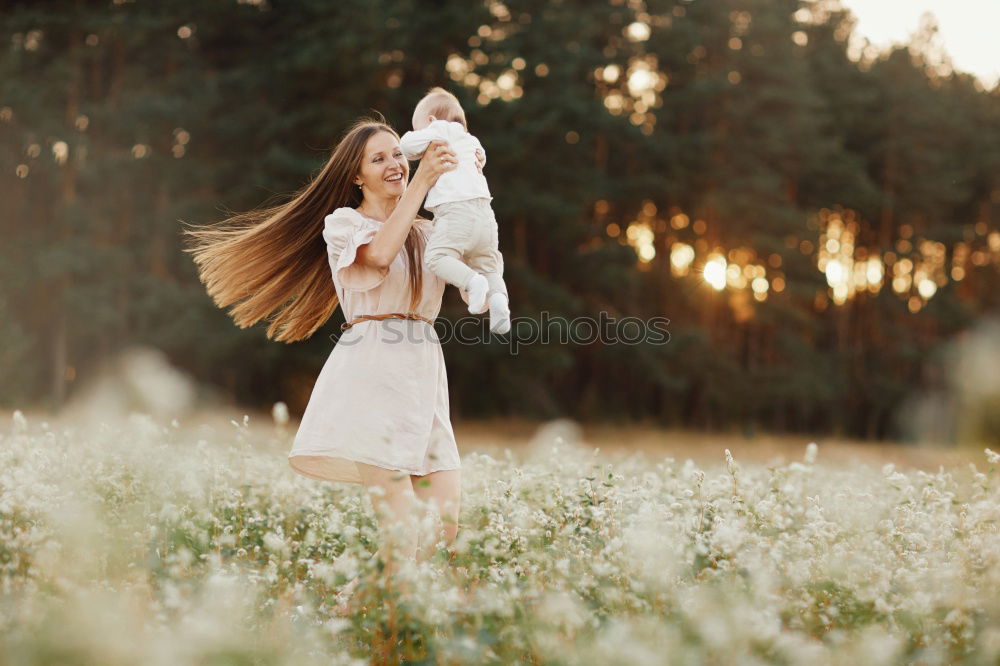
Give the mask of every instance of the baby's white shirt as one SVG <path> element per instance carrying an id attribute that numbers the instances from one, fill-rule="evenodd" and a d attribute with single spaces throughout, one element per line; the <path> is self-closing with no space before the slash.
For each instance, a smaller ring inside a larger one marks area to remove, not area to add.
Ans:
<path id="1" fill-rule="evenodd" d="M 426 209 L 432 212 L 439 204 L 481 198 L 492 199 L 485 177 L 478 171 L 475 151 L 480 149 L 485 157 L 485 151 L 477 138 L 469 133 L 461 123 L 442 120 L 435 120 L 422 130 L 408 131 L 400 138 L 401 148 L 408 159 L 413 160 L 421 158 L 429 143 L 436 140 L 447 142 L 458 158 L 457 168 L 441 174 L 429 191 L 424 205 Z"/>

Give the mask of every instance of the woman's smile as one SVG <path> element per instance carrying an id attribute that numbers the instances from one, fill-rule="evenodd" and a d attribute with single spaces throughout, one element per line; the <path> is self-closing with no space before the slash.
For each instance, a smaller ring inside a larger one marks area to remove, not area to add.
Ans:
<path id="1" fill-rule="evenodd" d="M 375 205 L 379 200 L 400 197 L 405 189 L 410 165 L 402 153 L 397 137 L 389 132 L 378 132 L 367 140 L 364 158 L 358 175 L 359 183 L 363 185 L 366 199 L 370 200 L 368 205 Z"/>

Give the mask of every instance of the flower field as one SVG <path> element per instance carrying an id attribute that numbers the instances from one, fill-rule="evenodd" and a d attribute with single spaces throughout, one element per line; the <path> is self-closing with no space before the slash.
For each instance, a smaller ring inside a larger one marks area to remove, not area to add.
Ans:
<path id="1" fill-rule="evenodd" d="M 558 435 L 541 438 L 515 453 L 464 452 L 461 527 L 452 553 L 442 549 L 429 561 L 404 568 L 402 589 L 379 576 L 377 527 L 362 486 L 319 483 L 293 474 L 285 459 L 291 431 L 281 423 L 161 423 L 141 414 L 92 427 L 45 423 L 17 412 L 0 430 L 0 652 L 4 664 L 182 665 L 293 664 L 996 664 L 1000 658 L 1000 487 L 995 469 L 1000 457 L 986 449 L 973 463 L 927 471 L 884 464 L 825 465 L 823 447 L 804 443 L 797 461 L 769 464 L 725 457 L 709 464 L 638 452 L 613 458 Z M 333 613 L 335 591 L 358 573 L 362 582 L 345 618 Z"/>

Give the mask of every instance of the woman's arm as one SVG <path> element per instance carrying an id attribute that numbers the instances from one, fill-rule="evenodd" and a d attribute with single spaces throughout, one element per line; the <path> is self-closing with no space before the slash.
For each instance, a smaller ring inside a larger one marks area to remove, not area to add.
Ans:
<path id="1" fill-rule="evenodd" d="M 384 269 L 390 265 L 403 246 L 428 191 L 442 173 L 453 170 L 457 167 L 457 157 L 446 143 L 435 141 L 430 144 L 414 175 L 390 216 L 381 226 L 371 242 L 357 248 L 356 262 L 377 268 Z"/>

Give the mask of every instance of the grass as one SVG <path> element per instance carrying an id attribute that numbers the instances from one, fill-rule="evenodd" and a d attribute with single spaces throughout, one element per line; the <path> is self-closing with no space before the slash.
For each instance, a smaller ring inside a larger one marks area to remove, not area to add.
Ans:
<path id="1" fill-rule="evenodd" d="M 285 462 L 293 429 L 257 415 L 245 422 L 219 410 L 168 424 L 140 415 L 89 424 L 9 414 L 0 436 L 0 651 L 6 664 L 776 664 L 994 664 L 1000 657 L 1000 495 L 994 457 L 980 452 L 866 445 L 815 438 L 758 438 L 655 431 L 509 423 L 457 425 L 463 460 L 462 524 L 456 544 L 387 585 L 369 557 L 378 546 L 375 518 L 361 486 L 323 483 L 296 476 Z M 362 578 L 349 618 L 333 615 L 334 593 L 356 573 Z"/>

